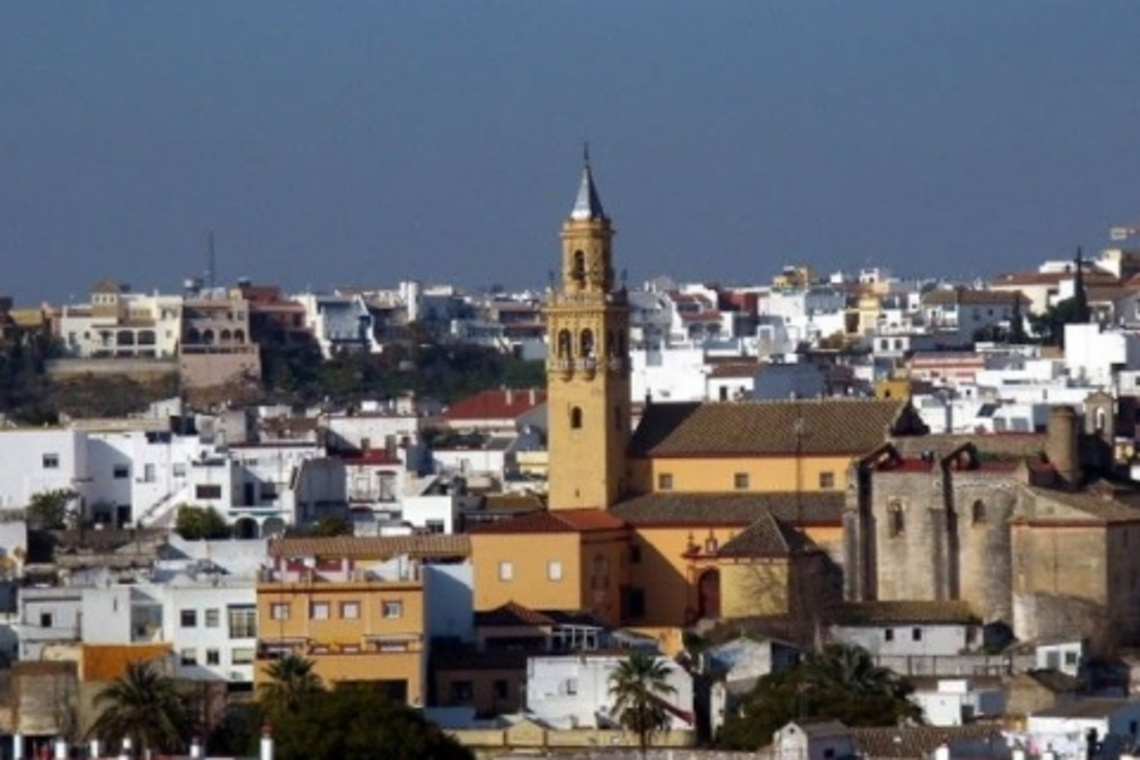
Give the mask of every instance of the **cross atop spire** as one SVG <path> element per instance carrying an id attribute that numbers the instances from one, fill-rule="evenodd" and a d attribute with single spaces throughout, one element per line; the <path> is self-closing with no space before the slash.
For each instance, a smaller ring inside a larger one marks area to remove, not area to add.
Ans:
<path id="1" fill-rule="evenodd" d="M 583 143 L 583 170 L 577 197 L 570 215 L 571 219 L 577 221 L 606 220 L 606 216 L 595 186 L 591 170 L 588 141 Z"/>

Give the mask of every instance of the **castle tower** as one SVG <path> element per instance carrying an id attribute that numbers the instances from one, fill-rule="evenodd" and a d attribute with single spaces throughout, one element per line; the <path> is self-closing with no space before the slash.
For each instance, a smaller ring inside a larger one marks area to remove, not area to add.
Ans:
<path id="1" fill-rule="evenodd" d="M 587 154 L 576 201 L 567 220 L 562 224 L 562 279 L 552 290 L 545 310 L 548 334 L 547 380 L 548 384 L 549 509 L 608 508 L 618 500 L 625 488 L 627 447 L 630 435 L 630 387 L 628 353 L 629 313 L 625 287 L 616 287 L 612 255 L 613 228 L 603 209 L 594 182 Z"/>

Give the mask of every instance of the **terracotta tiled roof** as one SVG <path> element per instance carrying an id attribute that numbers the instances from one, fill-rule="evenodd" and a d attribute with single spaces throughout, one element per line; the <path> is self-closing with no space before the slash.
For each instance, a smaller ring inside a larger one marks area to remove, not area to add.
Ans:
<path id="1" fill-rule="evenodd" d="M 995 280 L 993 285 L 997 287 L 1004 287 L 1022 285 L 1044 285 L 1057 284 L 1063 281 L 1074 279 L 1076 272 L 1070 271 L 1062 272 L 1027 272 L 1013 273 L 1002 275 Z M 1084 274 L 1085 284 L 1109 284 L 1114 283 L 1118 280 L 1113 274 L 1096 270 L 1089 271 L 1087 268 Z"/>
<path id="2" fill-rule="evenodd" d="M 499 493 L 497 494 L 489 494 L 483 497 L 482 509 L 489 512 L 505 513 L 522 512 L 533 512 L 545 509 L 545 503 L 541 497 L 535 494 L 513 494 Z"/>
<path id="3" fill-rule="evenodd" d="M 372 537 L 353 537 L 349 536 L 302 538 L 284 538 L 273 540 L 269 543 L 268 555 L 275 558 L 296 558 L 311 557 L 365 559 L 381 560 L 402 555 L 424 558 L 465 557 L 470 555 L 470 541 L 465 535 L 425 534 Z"/>
<path id="4" fill-rule="evenodd" d="M 717 556 L 746 558 L 785 557 L 815 548 L 814 544 L 800 532 L 768 513 L 760 518 L 746 529 L 726 543 L 717 552 Z"/>
<path id="5" fill-rule="evenodd" d="M 938 305 L 960 305 L 964 306 L 1000 304 L 1012 307 L 1018 298 L 1022 298 L 1024 304 L 1025 298 L 1018 291 L 998 290 L 988 290 L 965 288 L 956 288 L 951 290 L 947 289 L 933 290 L 922 297 L 923 306 Z"/>
<path id="6" fill-rule="evenodd" d="M 970 741 L 989 741 L 996 747 L 1006 746 L 1000 727 L 986 724 L 957 726 L 915 726 L 852 728 L 850 733 L 858 755 L 866 757 L 893 758 L 927 758 L 943 743 L 953 746 L 955 742 Z"/>
<path id="7" fill-rule="evenodd" d="M 473 396 L 461 400 L 450 406 L 442 415 L 445 420 L 453 421 L 515 419 L 545 403 L 547 393 L 543 390 L 513 389 L 514 390 L 493 389 L 483 391 Z"/>
<path id="8" fill-rule="evenodd" d="M 752 456 L 802 454 L 863 455 L 883 445 L 892 431 L 898 432 L 906 424 L 920 424 L 905 400 L 828 398 L 807 400 L 688 403 L 653 403 L 648 405 L 630 445 L 630 453 L 636 456 L 661 457 L 695 455 L 723 456 L 744 455 Z"/>
<path id="9" fill-rule="evenodd" d="M 1049 691 L 1056 694 L 1080 692 L 1082 685 L 1078 678 L 1054 669 L 1040 669 L 1028 671 L 1025 675 Z"/>
<path id="10" fill-rule="evenodd" d="M 1107 717 L 1127 707 L 1133 706 L 1135 703 L 1128 699 L 1122 698 L 1084 698 L 1066 702 L 1051 708 L 1032 713 L 1032 717 L 1046 717 L 1079 719 L 1084 718 L 1100 718 Z"/>
<path id="11" fill-rule="evenodd" d="M 490 611 L 476 612 L 474 617 L 475 627 L 547 627 L 568 624 L 603 627 L 601 623 L 588 612 L 575 610 L 533 610 L 515 602 L 511 601 Z"/>
<path id="12" fill-rule="evenodd" d="M 611 530 L 618 530 L 624 527 L 622 520 L 602 510 L 592 509 L 540 511 L 505 520 L 474 525 L 469 528 L 469 532 L 493 534 L 510 533 L 572 533 Z"/>
<path id="13" fill-rule="evenodd" d="M 958 600 L 941 600 L 939 601 L 886 601 L 847 603 L 840 606 L 837 611 L 836 619 L 842 625 L 921 624 L 975 624 L 980 621 L 973 613 L 966 602 Z"/>
<path id="14" fill-rule="evenodd" d="M 752 377 L 761 369 L 762 365 L 755 361 L 739 361 L 737 362 L 719 362 L 712 365 L 709 372 L 709 377 L 714 378 L 731 378 Z"/>
<path id="15" fill-rule="evenodd" d="M 843 492 L 820 492 L 799 494 L 791 492 L 752 494 L 731 492 L 703 494 L 657 493 L 640 496 L 615 505 L 610 511 L 612 515 L 632 525 L 750 525 L 765 516 L 771 515 L 791 525 L 837 525 L 841 523 L 845 497 Z"/>

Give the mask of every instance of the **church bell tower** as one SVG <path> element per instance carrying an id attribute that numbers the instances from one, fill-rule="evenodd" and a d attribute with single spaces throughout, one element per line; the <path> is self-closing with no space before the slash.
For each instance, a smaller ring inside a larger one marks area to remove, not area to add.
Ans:
<path id="1" fill-rule="evenodd" d="M 630 435 L 630 373 L 628 357 L 629 313 L 626 290 L 616 286 L 612 254 L 613 228 L 600 203 L 587 153 L 576 200 L 569 216 L 562 224 L 562 282 L 553 286 L 545 309 L 548 334 L 547 384 L 548 394 L 549 506 L 550 510 L 591 508 L 606 509 L 616 503 L 625 488 L 627 447 Z"/>

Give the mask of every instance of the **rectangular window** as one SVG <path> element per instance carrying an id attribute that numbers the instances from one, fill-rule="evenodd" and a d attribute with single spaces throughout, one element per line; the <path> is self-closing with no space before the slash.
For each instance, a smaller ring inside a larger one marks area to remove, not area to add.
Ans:
<path id="1" fill-rule="evenodd" d="M 205 628 L 217 628 L 220 624 L 220 609 L 215 608 L 205 610 L 204 622 Z"/>
<path id="2" fill-rule="evenodd" d="M 286 603 L 273 603 L 270 607 L 270 618 L 274 620 L 288 620 L 290 617 L 290 604 Z"/>
<path id="3" fill-rule="evenodd" d="M 49 612 L 40 612 L 40 628 L 52 628 L 54 623 L 53 614 Z"/>
<path id="4" fill-rule="evenodd" d="M 548 561 L 547 570 L 548 581 L 561 581 L 563 576 L 562 562 L 556 560 Z"/>
<path id="5" fill-rule="evenodd" d="M 309 616 L 311 620 L 328 620 L 330 615 L 330 607 L 328 602 L 312 602 L 310 605 L 310 609 Z"/>
<path id="6" fill-rule="evenodd" d="M 172 468 L 173 476 L 177 478 L 182 478 L 186 477 L 186 463 L 175 463 Z"/>
<path id="7" fill-rule="evenodd" d="M 214 500 L 222 498 L 222 489 L 221 485 L 202 484 L 195 487 L 195 497 L 200 500 Z"/>
<path id="8" fill-rule="evenodd" d="M 493 683 L 493 697 L 497 700 L 505 700 L 509 698 L 509 681 L 505 679 L 495 679 Z"/>
<path id="9" fill-rule="evenodd" d="M 912 629 L 912 640 L 917 642 L 922 640 L 922 629 L 917 627 Z"/>
<path id="10" fill-rule="evenodd" d="M 253 664 L 255 657 L 255 649 L 251 647 L 243 647 L 241 648 L 236 648 L 232 650 L 231 661 L 233 665 Z"/>
<path id="11" fill-rule="evenodd" d="M 835 477 L 833 472 L 821 472 L 819 475 L 819 487 L 822 489 L 833 489 L 835 486 Z"/>
<path id="12" fill-rule="evenodd" d="M 182 666 L 193 666 L 197 665 L 197 649 L 192 648 L 181 649 L 180 656 L 180 661 Z"/>
<path id="13" fill-rule="evenodd" d="M 630 560 L 631 564 L 640 564 L 642 557 L 642 551 L 640 545 L 634 544 L 630 546 Z"/>
<path id="14" fill-rule="evenodd" d="M 383 614 L 384 618 L 391 619 L 401 618 L 403 615 L 403 606 L 402 601 L 383 601 Z"/>
<path id="15" fill-rule="evenodd" d="M 197 627 L 197 611 L 192 609 L 184 609 L 180 611 L 180 623 L 182 628 L 193 628 Z"/>
<path id="16" fill-rule="evenodd" d="M 229 639 L 246 639 L 257 638 L 257 611 L 255 605 L 236 605 L 228 607 Z M 288 605 L 283 605 L 286 612 L 284 617 L 274 619 L 288 619 Z"/>
<path id="17" fill-rule="evenodd" d="M 1065 651 L 1064 656 L 1065 666 L 1073 666 L 1077 665 L 1078 657 L 1077 652 L 1073 651 Z"/>
<path id="18" fill-rule="evenodd" d="M 144 474 L 143 478 L 144 482 L 151 483 L 155 482 L 156 478 L 156 469 L 154 463 L 144 464 Z"/>
<path id="19" fill-rule="evenodd" d="M 426 520 L 425 525 L 426 529 L 429 534 L 441 534 L 445 533 L 445 522 L 441 520 Z"/>
<path id="20" fill-rule="evenodd" d="M 500 581 L 509 581 L 513 579 L 513 563 L 509 561 L 501 561 L 498 568 Z"/>
<path id="21" fill-rule="evenodd" d="M 126 479 L 130 477 L 130 467 L 126 464 L 115 464 L 113 467 L 113 479 Z"/>
<path id="22" fill-rule="evenodd" d="M 353 601 L 343 602 L 340 605 L 340 616 L 342 619 L 353 620 L 359 619 L 360 615 L 360 606 L 359 602 Z"/>
<path id="23" fill-rule="evenodd" d="M 888 642 L 894 641 L 894 630 L 889 628 L 884 630 L 884 640 Z"/>
<path id="24" fill-rule="evenodd" d="M 627 610 L 629 617 L 637 619 L 645 617 L 645 597 L 644 590 L 637 588 L 630 588 L 627 593 Z"/>
<path id="25" fill-rule="evenodd" d="M 736 473 L 734 476 L 734 488 L 737 490 L 747 490 L 749 487 L 749 477 L 748 473 Z"/>
<path id="26" fill-rule="evenodd" d="M 667 491 L 672 490 L 674 486 L 672 473 L 660 473 L 657 480 L 658 490 Z"/>
<path id="27" fill-rule="evenodd" d="M 220 651 L 217 649 L 206 649 L 206 664 L 216 666 L 220 664 Z"/>
<path id="28" fill-rule="evenodd" d="M 59 466 L 59 455 L 55 453 L 46 453 L 42 455 L 42 467 L 45 469 L 57 469 Z"/>

